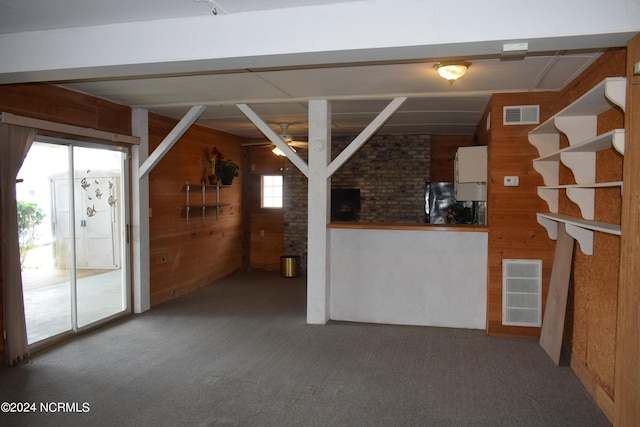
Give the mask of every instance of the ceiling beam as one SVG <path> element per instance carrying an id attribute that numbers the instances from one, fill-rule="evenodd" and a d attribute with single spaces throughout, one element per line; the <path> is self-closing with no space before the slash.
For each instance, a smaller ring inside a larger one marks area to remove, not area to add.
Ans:
<path id="1" fill-rule="evenodd" d="M 307 163 L 295 152 L 291 148 L 286 142 L 281 139 L 279 135 L 272 130 L 267 123 L 262 120 L 247 104 L 237 104 L 237 106 L 256 127 L 275 145 L 283 151 L 288 159 L 308 178 L 309 176 L 309 168 Z"/>
<path id="2" fill-rule="evenodd" d="M 398 109 L 407 99 L 406 97 L 401 97 L 397 98 L 394 98 L 362 132 L 327 166 L 327 178 L 331 177 L 334 173 L 356 153 Z"/>
<path id="3" fill-rule="evenodd" d="M 139 168 L 139 174 L 138 178 L 140 179 L 148 175 L 153 168 L 157 165 L 164 156 L 190 127 L 197 120 L 207 107 L 203 105 L 198 105 L 192 107 L 172 130 L 164 139 L 161 143 L 149 156 Z"/>
<path id="4" fill-rule="evenodd" d="M 488 97 L 486 102 L 488 105 L 488 98 L 495 93 L 495 90 L 490 90 L 465 91 L 451 92 L 422 92 L 380 93 L 357 94 L 343 95 L 318 95 L 315 99 L 322 99 L 330 101 L 360 101 L 383 100 L 401 97 L 414 98 L 437 98 L 478 97 Z M 213 101 L 204 99 L 199 100 L 196 102 L 160 102 L 144 104 L 138 104 L 132 105 L 132 108 L 144 108 L 146 109 L 190 106 L 194 104 L 200 104 L 214 107 L 243 104 L 272 104 L 307 103 L 310 97 L 287 97 L 285 98 L 269 98 L 255 99 L 217 100 Z M 521 93 L 524 88 L 500 90 L 500 93 Z M 375 87 L 370 90 L 374 91 Z M 443 111 L 439 109 L 436 111 Z"/>

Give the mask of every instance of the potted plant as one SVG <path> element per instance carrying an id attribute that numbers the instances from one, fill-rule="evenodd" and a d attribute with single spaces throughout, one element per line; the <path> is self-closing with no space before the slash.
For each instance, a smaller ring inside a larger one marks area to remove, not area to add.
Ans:
<path id="1" fill-rule="evenodd" d="M 206 163 L 211 167 L 211 173 L 208 177 L 209 183 L 214 186 L 218 180 L 224 185 L 231 185 L 233 178 L 239 176 L 239 165 L 229 159 L 225 159 L 222 153 L 218 149 L 217 147 L 213 147 L 211 150 L 205 149 L 205 157 Z"/>
<path id="2" fill-rule="evenodd" d="M 215 173 L 219 178 L 223 186 L 224 185 L 231 185 L 233 178 L 239 176 L 239 167 L 236 163 L 229 159 L 224 159 L 222 160 L 217 160 L 215 163 Z"/>
<path id="3" fill-rule="evenodd" d="M 454 203 L 449 207 L 448 212 L 446 218 L 446 223 L 451 224 L 471 224 L 474 222 L 472 209 L 463 205 L 459 203 Z"/>

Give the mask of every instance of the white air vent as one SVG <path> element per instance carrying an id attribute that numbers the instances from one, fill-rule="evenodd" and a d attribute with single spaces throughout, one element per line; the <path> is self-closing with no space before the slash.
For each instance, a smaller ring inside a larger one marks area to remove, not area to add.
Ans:
<path id="1" fill-rule="evenodd" d="M 503 124 L 506 125 L 539 124 L 539 105 L 528 105 L 526 106 L 505 106 L 503 110 Z"/>
<path id="2" fill-rule="evenodd" d="M 503 309 L 502 324 L 506 325 L 540 327 L 542 319 L 542 294 L 541 287 L 542 260 L 525 260 L 503 259 Z"/>

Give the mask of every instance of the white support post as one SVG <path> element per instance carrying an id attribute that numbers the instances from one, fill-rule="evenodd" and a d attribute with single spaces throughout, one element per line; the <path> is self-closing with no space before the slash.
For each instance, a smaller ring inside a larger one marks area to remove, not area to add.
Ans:
<path id="1" fill-rule="evenodd" d="M 131 230 L 132 240 L 133 296 L 133 309 L 135 313 L 141 313 L 150 309 L 150 265 L 149 250 L 150 246 L 149 235 L 149 181 L 148 174 L 141 176 L 140 167 L 148 157 L 149 143 L 148 120 L 148 110 L 133 107 L 132 112 L 132 134 L 140 138 L 139 144 L 132 146 L 132 181 L 131 185 L 132 193 L 131 197 L 132 203 L 132 225 Z"/>
<path id="2" fill-rule="evenodd" d="M 307 270 L 307 323 L 314 324 L 325 324 L 329 319 L 329 293 L 330 289 L 329 276 L 329 246 L 327 225 L 330 218 L 330 179 L 327 173 L 327 168 L 331 155 L 331 112 L 329 100 L 309 100 L 309 152 L 308 197 L 308 247 Z"/>
<path id="3" fill-rule="evenodd" d="M 189 128 L 197 120 L 207 107 L 203 105 L 198 105 L 191 108 L 180 121 L 164 139 L 161 143 L 147 159 L 141 164 L 138 177 L 141 178 L 148 175 L 148 174 Z"/>
<path id="4" fill-rule="evenodd" d="M 365 129 L 330 163 L 327 172 L 327 177 L 331 176 L 358 151 L 397 110 L 402 104 L 406 101 L 407 97 L 396 97 L 391 101 Z"/>
<path id="5" fill-rule="evenodd" d="M 297 153 L 292 150 L 286 142 L 285 142 L 246 104 L 238 104 L 236 105 L 271 142 L 283 151 L 288 159 L 307 177 L 309 177 L 309 168 L 307 164 Z"/>

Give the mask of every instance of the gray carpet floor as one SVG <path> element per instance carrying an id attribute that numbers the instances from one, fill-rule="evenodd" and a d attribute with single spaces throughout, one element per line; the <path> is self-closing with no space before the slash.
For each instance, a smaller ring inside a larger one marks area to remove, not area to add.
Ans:
<path id="1" fill-rule="evenodd" d="M 350 426 L 604 426 L 610 425 L 569 367 L 556 367 L 535 340 L 487 337 L 484 331 L 334 322 L 324 326 L 305 324 L 305 279 L 284 279 L 273 273 L 240 273 L 192 293 L 160 305 L 145 314 L 132 316 L 42 352 L 26 365 L 0 368 L 0 402 L 35 402 L 37 413 L 0 413 L 0 425 L 23 426 Z M 44 413 L 40 403 L 54 412 Z"/>

